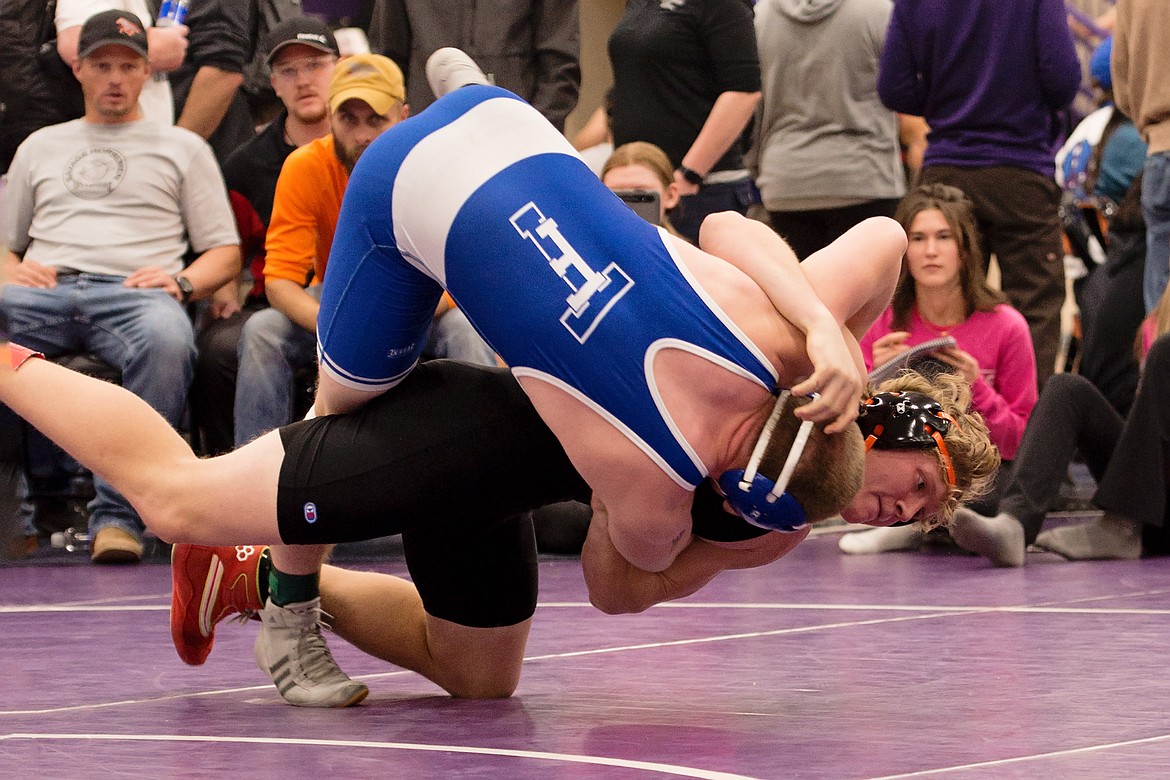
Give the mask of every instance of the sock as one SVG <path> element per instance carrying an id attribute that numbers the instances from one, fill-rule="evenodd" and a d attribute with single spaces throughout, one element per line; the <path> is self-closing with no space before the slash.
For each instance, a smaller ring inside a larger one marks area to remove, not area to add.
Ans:
<path id="1" fill-rule="evenodd" d="M 268 597 L 275 606 L 286 606 L 290 604 L 311 601 L 319 596 L 319 572 L 306 575 L 295 575 L 282 572 L 270 564 L 268 579 Z"/>
<path id="2" fill-rule="evenodd" d="M 839 541 L 839 549 L 848 554 L 874 554 L 892 551 L 916 549 L 923 538 L 923 533 L 916 524 L 906 526 L 877 528 L 844 534 Z"/>
<path id="3" fill-rule="evenodd" d="M 993 517 L 986 517 L 965 508 L 960 508 L 956 512 L 950 528 L 951 536 L 960 547 L 984 557 L 1001 567 L 1019 567 L 1025 564 L 1026 550 L 1024 528 L 1018 520 L 1009 514 L 1001 513 Z"/>
<path id="4" fill-rule="evenodd" d="M 1112 559 L 1131 560 L 1140 558 L 1142 550 L 1142 537 L 1140 525 L 1126 518 L 1109 514 L 1097 521 L 1058 528 L 1040 534 L 1036 541 L 1037 546 L 1072 560 L 1097 560 Z"/>
<path id="5" fill-rule="evenodd" d="M 257 585 L 260 604 L 266 603 L 269 597 L 270 589 L 270 580 L 273 569 L 271 561 L 270 548 L 265 548 L 261 553 L 258 565 Z"/>

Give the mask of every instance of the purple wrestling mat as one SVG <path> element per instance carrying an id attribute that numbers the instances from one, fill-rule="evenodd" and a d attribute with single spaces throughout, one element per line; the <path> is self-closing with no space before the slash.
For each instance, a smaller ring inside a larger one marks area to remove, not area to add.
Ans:
<path id="1" fill-rule="evenodd" d="M 936 551 L 855 557 L 838 553 L 835 533 L 810 539 L 786 559 L 763 569 L 726 573 L 694 597 L 632 616 L 608 617 L 589 607 L 577 560 L 548 558 L 541 565 L 541 596 L 518 694 L 509 700 L 453 701 L 427 680 L 357 653 L 335 636 L 330 642 L 343 669 L 369 683 L 371 694 L 361 706 L 346 710 L 306 710 L 285 705 L 251 658 L 256 625 L 222 625 L 207 665 L 186 668 L 171 649 L 168 627 L 169 568 L 159 563 L 123 568 L 49 564 L 0 568 L 0 776 L 13 778 L 158 777 L 403 778 L 833 778 L 1164 778 L 1170 776 L 1170 676 L 1165 673 L 1170 584 L 1169 561 L 1066 563 L 1048 554 L 1032 554 L 1023 569 L 994 569 L 981 559 Z M 352 565 L 402 574 L 400 561 Z"/>

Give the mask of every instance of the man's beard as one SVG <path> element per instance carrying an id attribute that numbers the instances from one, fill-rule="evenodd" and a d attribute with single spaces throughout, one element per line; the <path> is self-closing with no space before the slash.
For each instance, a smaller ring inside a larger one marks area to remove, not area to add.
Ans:
<path id="1" fill-rule="evenodd" d="M 346 170 L 348 175 L 352 173 L 357 161 L 365 150 L 365 148 L 358 149 L 347 147 L 335 139 L 334 148 L 335 155 Z"/>
<path id="2" fill-rule="evenodd" d="M 290 113 L 300 122 L 307 125 L 313 125 L 321 122 L 328 117 L 328 106 L 322 101 L 318 110 L 312 114 L 301 111 L 294 111 Z"/>
<path id="3" fill-rule="evenodd" d="M 95 109 L 97 114 L 101 117 L 107 119 L 123 119 L 133 114 L 137 106 L 137 102 L 131 103 L 123 96 L 125 102 L 114 104 L 118 107 L 111 106 L 111 104 L 100 99 L 95 102 Z"/>

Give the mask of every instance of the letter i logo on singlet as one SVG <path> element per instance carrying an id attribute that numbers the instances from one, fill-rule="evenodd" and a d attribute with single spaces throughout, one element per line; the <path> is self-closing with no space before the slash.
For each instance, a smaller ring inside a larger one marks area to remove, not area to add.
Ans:
<path id="1" fill-rule="evenodd" d="M 616 263 L 611 263 L 600 273 L 591 268 L 559 231 L 556 221 L 544 215 L 533 202 L 529 202 L 510 217 L 510 221 L 520 236 L 532 242 L 572 292 L 565 300 L 569 307 L 559 320 L 581 344 L 585 343 L 604 317 L 617 302 L 635 283 Z"/>

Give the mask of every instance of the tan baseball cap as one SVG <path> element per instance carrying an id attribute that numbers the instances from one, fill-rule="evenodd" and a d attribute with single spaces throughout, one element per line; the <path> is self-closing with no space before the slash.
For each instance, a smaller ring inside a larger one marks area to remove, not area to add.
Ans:
<path id="1" fill-rule="evenodd" d="M 348 99 L 359 99 L 366 103 L 379 115 L 385 115 L 397 100 L 405 103 L 405 92 L 404 77 L 399 67 L 389 57 L 373 54 L 357 54 L 343 59 L 337 64 L 330 83 L 329 94 L 330 111 L 334 112 Z"/>

